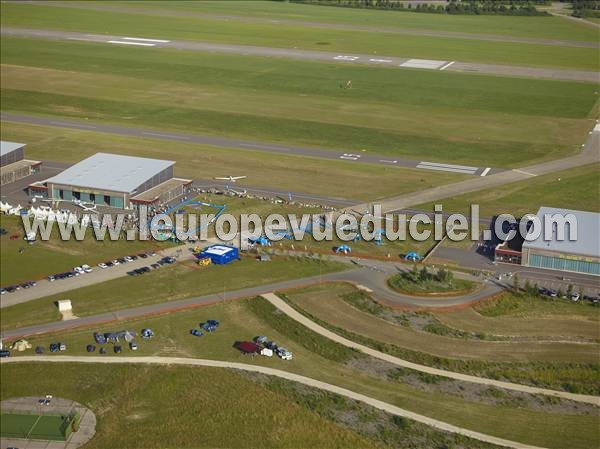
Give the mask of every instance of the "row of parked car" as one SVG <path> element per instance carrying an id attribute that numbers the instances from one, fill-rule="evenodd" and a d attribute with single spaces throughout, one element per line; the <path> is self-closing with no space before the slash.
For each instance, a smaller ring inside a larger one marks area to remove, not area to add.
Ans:
<path id="1" fill-rule="evenodd" d="M 569 299 L 574 302 L 578 302 L 581 298 L 582 300 L 591 302 L 594 304 L 600 304 L 600 299 L 596 297 L 585 295 L 581 296 L 581 294 L 577 292 L 571 292 L 570 294 L 564 293 L 561 294 L 560 297 L 564 299 Z M 541 287 L 538 292 L 542 295 L 555 298 L 559 297 L 559 292 L 551 288 Z"/>
<path id="2" fill-rule="evenodd" d="M 278 346 L 276 342 L 270 340 L 265 336 L 258 336 L 253 339 L 255 343 L 262 348 L 267 349 L 272 351 L 279 357 L 284 360 L 292 360 L 293 356 L 292 352 L 281 346 Z"/>
<path id="3" fill-rule="evenodd" d="M 134 261 L 138 259 L 145 259 L 149 257 L 153 257 L 157 254 L 153 251 L 148 251 L 150 252 L 140 253 L 136 255 L 132 255 L 126 256 L 109 261 L 103 262 L 98 264 L 98 268 L 104 269 Z"/>
<path id="4" fill-rule="evenodd" d="M 130 276 L 136 276 L 144 274 L 151 271 L 151 270 L 160 268 L 162 265 L 175 263 L 176 259 L 169 256 L 167 256 L 154 263 L 149 266 L 146 266 L 132 270 L 126 273 Z"/>
<path id="5" fill-rule="evenodd" d="M 192 329 L 190 332 L 191 335 L 198 337 L 204 336 L 204 331 L 210 333 L 214 332 L 218 329 L 220 322 L 217 320 L 210 319 L 203 323 L 199 323 L 200 329 L 196 328 Z"/>
<path id="6" fill-rule="evenodd" d="M 34 281 L 29 281 L 22 283 L 9 286 L 0 289 L 0 294 L 5 295 L 3 294 L 11 293 L 15 292 L 21 289 L 26 289 L 31 288 L 36 286 L 38 284 Z"/>

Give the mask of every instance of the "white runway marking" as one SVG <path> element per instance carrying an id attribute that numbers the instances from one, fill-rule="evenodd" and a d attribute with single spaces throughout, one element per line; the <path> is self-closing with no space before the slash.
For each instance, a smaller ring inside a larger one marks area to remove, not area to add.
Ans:
<path id="1" fill-rule="evenodd" d="M 109 40 L 108 43 L 117 44 L 129 45 L 142 46 L 153 47 L 157 44 L 150 43 L 146 43 L 136 42 L 125 41 Z"/>
<path id="2" fill-rule="evenodd" d="M 491 169 L 490 167 L 487 167 L 481 174 L 480 176 L 483 177 L 487 175 Z"/>
<path id="3" fill-rule="evenodd" d="M 168 40 L 152 39 L 144 38 L 126 37 L 121 38 L 124 40 L 129 40 L 145 42 L 163 43 L 167 43 L 172 42 Z"/>
<path id="4" fill-rule="evenodd" d="M 96 39 L 92 38 L 83 38 L 69 37 L 68 40 L 80 41 L 93 42 L 103 42 L 97 38 Z"/>
<path id="5" fill-rule="evenodd" d="M 344 154 L 340 156 L 340 159 L 352 160 L 356 161 L 357 160 L 362 156 L 355 154 L 344 153 Z"/>
<path id="6" fill-rule="evenodd" d="M 399 65 L 402 67 L 414 68 L 429 69 L 438 69 L 443 66 L 447 64 L 448 61 L 431 60 L 421 59 L 410 59 Z"/>
<path id="7" fill-rule="evenodd" d="M 266 145 L 256 144 L 252 144 L 240 143 L 240 146 L 252 148 L 263 149 L 269 149 L 277 151 L 285 152 L 289 152 L 291 150 L 290 149 L 283 147 Z"/>
<path id="8" fill-rule="evenodd" d="M 370 62 L 385 63 L 389 63 L 393 61 L 390 59 L 382 59 L 373 58 L 369 59 Z"/>
<path id="9" fill-rule="evenodd" d="M 473 174 L 480 168 L 476 167 L 467 166 L 448 164 L 436 163 L 421 161 L 415 168 L 427 169 L 431 170 L 444 171 L 468 174 Z"/>
<path id="10" fill-rule="evenodd" d="M 395 164 L 399 161 L 395 160 L 379 160 L 379 162 L 386 163 Z"/>
<path id="11" fill-rule="evenodd" d="M 513 169 L 514 172 L 516 172 L 530 176 L 534 177 L 538 175 L 531 173 L 518 169 Z"/>
<path id="12" fill-rule="evenodd" d="M 360 58 L 357 56 L 353 56 L 339 55 L 332 58 L 335 60 L 352 61 L 354 61 Z"/>
<path id="13" fill-rule="evenodd" d="M 452 61 L 448 63 L 443 66 L 439 69 L 440 71 L 444 70 L 449 67 L 455 63 L 455 61 Z"/>
<path id="14" fill-rule="evenodd" d="M 189 140 L 189 137 L 175 135 L 159 133 L 147 132 L 142 132 L 143 135 L 147 135 L 152 136 L 169 138 L 183 140 Z"/>
<path id="15" fill-rule="evenodd" d="M 593 130 L 595 132 L 600 132 L 600 124 L 596 124 Z"/>

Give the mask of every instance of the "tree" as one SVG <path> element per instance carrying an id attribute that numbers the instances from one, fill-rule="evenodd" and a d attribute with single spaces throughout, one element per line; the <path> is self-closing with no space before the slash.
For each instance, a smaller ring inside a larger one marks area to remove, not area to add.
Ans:
<path id="1" fill-rule="evenodd" d="M 515 292 L 515 293 L 519 293 L 520 287 L 520 280 L 518 274 L 515 274 L 513 278 L 513 288 Z"/>
<path id="2" fill-rule="evenodd" d="M 566 294 L 569 299 L 572 295 L 574 290 L 574 288 L 572 284 L 569 284 L 567 288 Z"/>

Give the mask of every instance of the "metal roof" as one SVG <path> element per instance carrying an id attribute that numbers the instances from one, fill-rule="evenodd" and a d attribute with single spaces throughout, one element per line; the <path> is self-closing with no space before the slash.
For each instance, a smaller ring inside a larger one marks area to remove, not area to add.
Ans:
<path id="1" fill-rule="evenodd" d="M 10 153 L 19 149 L 25 146 L 26 144 L 19 143 L 6 141 L 0 141 L 0 156 L 4 156 L 6 154 Z"/>
<path id="2" fill-rule="evenodd" d="M 103 153 L 96 153 L 46 181 L 50 183 L 104 190 L 133 193 L 135 189 L 158 173 L 173 165 L 175 161 L 170 161 Z"/>
<path id="3" fill-rule="evenodd" d="M 544 250 L 600 258 L 600 214 L 598 213 L 547 207 L 541 207 L 536 215 L 542 224 L 542 231 L 535 240 L 525 240 L 523 248 Z M 565 226 L 564 232 L 565 240 L 558 240 L 556 232 L 554 230 L 550 236 L 544 236 L 545 222 L 546 218 L 551 222 L 551 217 L 557 214 L 563 216 L 571 214 L 575 217 L 577 226 L 577 240 L 569 240 L 569 233 L 568 226 Z M 533 233 L 531 228 L 528 237 Z M 544 237 L 548 237 L 547 241 Z"/>

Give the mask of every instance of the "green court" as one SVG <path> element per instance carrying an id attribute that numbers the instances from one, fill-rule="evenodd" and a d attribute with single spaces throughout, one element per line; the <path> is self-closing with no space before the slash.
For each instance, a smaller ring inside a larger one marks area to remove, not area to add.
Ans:
<path id="1" fill-rule="evenodd" d="M 72 432 L 69 425 L 70 419 L 62 415 L 45 414 L 41 415 L 31 413 L 17 412 L 3 412 L 0 416 L 0 436 L 4 438 L 17 438 L 42 440 L 65 441 Z"/>

